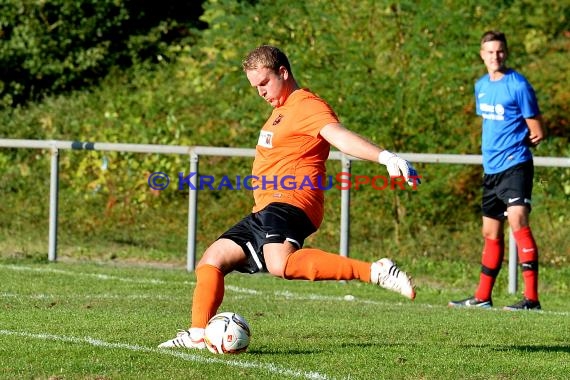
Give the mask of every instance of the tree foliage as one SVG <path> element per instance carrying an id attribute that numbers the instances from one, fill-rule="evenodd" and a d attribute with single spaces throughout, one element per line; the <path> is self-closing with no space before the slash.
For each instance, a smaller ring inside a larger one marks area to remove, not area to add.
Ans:
<path id="1" fill-rule="evenodd" d="M 196 36 L 196 28 L 203 25 L 196 19 L 203 11 L 198 3 L 176 6 L 129 0 L 87 0 L 78 2 L 63 0 L 39 1 L 3 0 L 0 18 L 0 107 L 19 105 L 30 100 L 40 100 L 44 95 L 58 93 L 95 84 L 108 74 L 110 68 L 116 66 L 127 68 L 135 62 L 160 59 L 169 44 L 178 41 L 193 43 Z"/>

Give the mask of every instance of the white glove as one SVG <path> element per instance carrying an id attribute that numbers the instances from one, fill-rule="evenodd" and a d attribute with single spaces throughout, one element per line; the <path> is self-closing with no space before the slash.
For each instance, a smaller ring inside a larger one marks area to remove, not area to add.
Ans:
<path id="1" fill-rule="evenodd" d="M 400 157 L 393 153 L 386 150 L 384 150 L 379 154 L 378 159 L 379 163 L 385 165 L 391 177 L 404 177 L 405 181 L 411 186 L 418 185 L 421 183 L 420 178 L 417 172 L 412 165 L 412 164 Z"/>

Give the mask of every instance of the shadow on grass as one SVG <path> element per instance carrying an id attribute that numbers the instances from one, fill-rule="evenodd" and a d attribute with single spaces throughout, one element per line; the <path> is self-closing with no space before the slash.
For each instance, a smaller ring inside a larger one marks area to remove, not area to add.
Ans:
<path id="1" fill-rule="evenodd" d="M 507 346 L 509 345 L 500 346 L 485 344 L 481 345 L 473 344 L 468 345 L 462 345 L 460 346 L 468 349 L 473 348 L 479 349 L 486 348 L 495 351 L 503 352 L 514 351 L 527 352 L 531 353 L 546 352 L 555 353 L 559 352 L 564 353 L 570 353 L 570 345 L 566 344 L 556 345 L 515 345 Z"/>
<path id="2" fill-rule="evenodd" d="M 24 252 L 17 250 L 9 252 L 0 252 L 0 262 L 7 264 L 40 264 L 38 263 L 49 264 L 50 262 L 46 254 L 42 252 Z"/>
<path id="3" fill-rule="evenodd" d="M 498 351 L 508 351 L 515 350 L 525 352 L 557 352 L 570 353 L 570 345 L 553 345 L 549 346 L 545 345 L 515 345 L 517 346 L 495 347 L 494 346 L 493 350 Z"/>
<path id="4" fill-rule="evenodd" d="M 276 355 L 282 354 L 293 355 L 297 355 L 316 354 L 330 352 L 336 352 L 338 347 L 346 348 L 351 350 L 355 348 L 363 348 L 379 346 L 388 347 L 411 347 L 415 344 L 395 343 L 383 344 L 371 342 L 361 343 L 356 342 L 354 343 L 345 343 L 341 344 L 334 349 L 329 350 L 325 348 L 302 349 L 276 350 L 275 349 L 269 350 L 261 348 L 257 349 L 248 349 L 247 353 L 251 354 Z"/>

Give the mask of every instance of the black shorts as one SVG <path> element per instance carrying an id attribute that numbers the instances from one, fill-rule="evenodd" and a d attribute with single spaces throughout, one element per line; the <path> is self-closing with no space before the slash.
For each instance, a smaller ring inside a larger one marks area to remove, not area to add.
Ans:
<path id="1" fill-rule="evenodd" d="M 522 205 L 527 206 L 530 213 L 531 207 L 531 197 L 533 184 L 534 170 L 533 160 L 520 164 L 516 165 L 502 172 L 495 174 L 485 174 L 483 180 L 482 210 L 483 216 L 499 220 L 504 220 L 506 216 L 506 211 L 509 206 Z"/>
<path id="2" fill-rule="evenodd" d="M 298 248 L 302 248 L 304 240 L 316 230 L 310 220 L 300 208 L 284 203 L 272 203 L 262 210 L 251 214 L 240 221 L 219 237 L 232 240 L 242 248 L 247 258 L 247 265 L 235 268 L 239 272 L 246 273 L 267 272 L 263 250 L 263 246 L 268 243 L 281 243 L 288 241 Z"/>

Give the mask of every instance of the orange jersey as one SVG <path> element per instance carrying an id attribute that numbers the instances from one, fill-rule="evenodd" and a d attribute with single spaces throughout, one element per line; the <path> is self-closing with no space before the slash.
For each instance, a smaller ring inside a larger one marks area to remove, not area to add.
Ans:
<path id="1" fill-rule="evenodd" d="M 330 144 L 318 134 L 325 125 L 339 122 L 334 112 L 326 102 L 306 89 L 300 89 L 293 92 L 282 106 L 274 108 L 273 112 L 261 130 L 257 145 L 252 174 L 253 178 L 252 184 L 255 202 L 253 212 L 259 211 L 274 202 L 288 203 L 302 209 L 317 229 L 322 222 L 324 210 L 324 188 L 327 184 L 325 163 L 330 151 Z"/>

